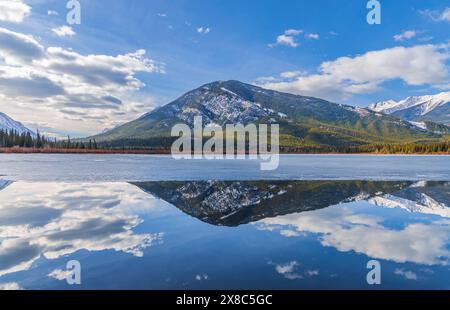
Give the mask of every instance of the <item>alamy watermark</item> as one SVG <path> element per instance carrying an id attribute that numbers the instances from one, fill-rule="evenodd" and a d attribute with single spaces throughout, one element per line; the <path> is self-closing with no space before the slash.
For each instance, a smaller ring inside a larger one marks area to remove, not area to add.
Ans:
<path id="1" fill-rule="evenodd" d="M 67 24 L 72 25 L 76 25 L 74 24 L 80 25 L 81 23 L 81 5 L 79 1 L 75 0 L 69 0 L 66 5 L 66 8 L 69 10 L 66 16 L 66 18 Z"/>
<path id="2" fill-rule="evenodd" d="M 375 260 L 370 260 L 367 264 L 366 268 L 371 270 L 367 273 L 366 280 L 369 285 L 381 285 L 381 264 L 379 261 Z"/>
<path id="3" fill-rule="evenodd" d="M 223 128 L 216 124 L 210 124 L 203 127 L 203 118 L 200 116 L 194 118 L 194 124 L 193 129 L 185 124 L 177 124 L 172 128 L 171 137 L 179 137 L 173 144 L 171 149 L 172 157 L 176 159 L 205 159 L 209 160 L 218 159 L 238 159 L 261 160 L 260 166 L 261 170 L 274 170 L 278 168 L 279 164 L 279 124 L 259 124 L 258 126 L 254 124 L 242 125 L 244 124 L 228 124 Z M 204 143 L 205 138 L 208 140 Z"/>
<path id="4" fill-rule="evenodd" d="M 370 10 L 368 14 L 366 19 L 368 24 L 371 25 L 380 25 L 381 23 L 381 3 L 377 0 L 371 0 L 367 2 L 367 4 L 366 8 Z"/>
<path id="5" fill-rule="evenodd" d="M 81 285 L 81 265 L 79 261 L 75 260 L 70 260 L 66 265 L 67 271 L 66 278 L 67 284 L 72 285 Z"/>

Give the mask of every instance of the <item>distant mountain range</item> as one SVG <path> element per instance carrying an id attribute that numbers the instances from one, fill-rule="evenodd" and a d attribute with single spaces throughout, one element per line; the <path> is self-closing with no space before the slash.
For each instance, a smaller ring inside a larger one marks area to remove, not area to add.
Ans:
<path id="1" fill-rule="evenodd" d="M 33 137 L 37 136 L 36 135 L 33 131 L 24 126 L 23 124 L 19 122 L 14 120 L 5 114 L 1 112 L 0 113 L 0 130 L 9 131 L 14 130 L 19 134 L 30 132 Z"/>
<path id="2" fill-rule="evenodd" d="M 151 112 L 135 120 L 98 135 L 90 137 L 110 146 L 136 145 L 157 146 L 170 146 L 173 139 L 169 136 L 173 124 L 184 123 L 192 126 L 195 116 L 202 116 L 205 124 L 213 123 L 221 125 L 229 123 L 279 123 L 281 132 L 281 146 L 292 147 L 336 147 L 357 146 L 378 143 L 408 143 L 430 141 L 435 141 L 450 132 L 450 127 L 432 123 L 428 126 L 422 127 L 389 115 L 368 109 L 333 103 L 322 99 L 295 95 L 269 90 L 237 81 L 220 81 L 204 85 L 183 95 L 174 101 Z"/>
<path id="3" fill-rule="evenodd" d="M 350 147 L 357 147 L 376 144 L 393 144 L 420 143 L 444 141 L 450 134 L 450 119 L 449 112 L 450 92 L 432 96 L 412 97 L 397 102 L 392 100 L 373 104 L 368 109 L 333 103 L 322 99 L 289 94 L 266 89 L 236 81 L 220 81 L 204 85 L 183 95 L 174 101 L 150 112 L 137 119 L 94 136 L 79 140 L 84 142 L 94 138 L 102 147 L 156 147 L 169 148 L 177 137 L 170 137 L 171 129 L 175 124 L 184 123 L 192 127 L 195 116 L 202 116 L 204 125 L 214 123 L 220 125 L 241 123 L 243 124 L 276 123 L 280 125 L 280 145 L 286 151 L 311 151 L 323 149 L 334 150 Z M 35 137 L 35 133 L 18 122 L 0 112 L 0 130 L 14 130 L 20 133 L 29 132 Z"/>
<path id="4" fill-rule="evenodd" d="M 372 105 L 369 108 L 374 111 L 392 115 L 411 122 L 419 127 L 426 128 L 426 122 L 442 123 L 443 124 L 450 125 L 450 92 L 443 92 L 436 95 L 409 97 L 403 100 L 397 101 L 392 100 L 380 102 Z"/>

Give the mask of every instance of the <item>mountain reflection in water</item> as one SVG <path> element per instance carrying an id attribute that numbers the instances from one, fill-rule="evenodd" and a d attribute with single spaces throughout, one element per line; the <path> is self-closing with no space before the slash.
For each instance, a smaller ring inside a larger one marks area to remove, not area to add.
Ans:
<path id="1" fill-rule="evenodd" d="M 184 287 L 217 288 L 233 288 L 231 278 L 237 281 L 243 277 L 250 277 L 245 288 L 260 288 L 259 277 L 266 276 L 265 288 L 310 287 L 306 284 L 295 281 L 319 274 L 319 269 L 307 269 L 307 264 L 322 258 L 337 262 L 335 268 L 328 266 L 328 276 L 339 273 L 342 252 L 352 256 L 346 259 L 352 261 L 363 255 L 366 259 L 374 258 L 401 265 L 393 267 L 391 276 L 398 278 L 408 274 L 410 278 L 420 278 L 421 269 L 432 282 L 434 271 L 429 268 L 442 266 L 447 271 L 439 276 L 448 276 L 448 264 L 450 256 L 450 182 L 366 181 L 213 181 L 114 183 L 9 182 L 0 180 L 0 289 L 6 285 L 28 288 L 68 288 L 63 280 L 65 262 L 74 257 L 82 260 L 82 266 L 102 266 L 102 270 L 114 266 L 116 274 L 108 281 L 103 281 L 96 270 L 86 274 L 86 288 L 176 288 Z M 211 267 L 216 278 L 195 271 L 192 283 L 185 279 L 186 274 L 201 265 Z M 312 287 L 341 287 L 323 279 L 318 282 L 310 282 Z M 298 257 L 297 250 L 310 248 L 311 256 Z M 225 261 L 232 262 L 240 273 L 231 274 Z M 222 256 L 206 262 L 203 258 L 221 251 Z M 364 287 L 364 283 L 348 283 L 349 287 Z M 442 287 L 440 280 L 433 279 L 436 287 Z M 151 273 L 154 279 L 144 278 L 144 273 Z M 238 255 L 252 257 L 251 263 Z M 170 262 L 176 264 L 177 268 L 165 266 Z M 297 284 L 281 282 L 280 276 L 286 281 L 293 281 Z M 254 269 L 260 262 L 259 275 Z"/>

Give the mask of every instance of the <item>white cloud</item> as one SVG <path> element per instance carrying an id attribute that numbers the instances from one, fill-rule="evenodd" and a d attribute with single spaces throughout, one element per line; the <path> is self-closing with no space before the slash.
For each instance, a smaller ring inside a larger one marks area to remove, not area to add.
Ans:
<path id="1" fill-rule="evenodd" d="M 429 17 L 430 18 L 434 21 L 439 22 L 444 22 L 442 21 L 450 22 L 450 7 L 448 7 L 441 11 L 433 10 L 426 10 L 418 11 L 422 14 Z"/>
<path id="2" fill-rule="evenodd" d="M 297 94 L 316 96 L 330 99 L 345 98 L 355 94 L 375 92 L 380 89 L 381 84 L 386 81 L 399 79 L 410 85 L 430 85 L 438 87 L 449 83 L 449 69 L 446 62 L 450 57 L 449 46 L 445 45 L 421 45 L 410 47 L 397 47 L 374 51 L 353 57 L 341 57 L 331 61 L 323 62 L 318 69 L 318 73 L 303 75 L 291 80 L 261 83 L 261 86 L 271 89 Z"/>
<path id="3" fill-rule="evenodd" d="M 49 16 L 58 16 L 59 14 L 57 11 L 53 10 L 48 10 L 47 13 Z"/>
<path id="4" fill-rule="evenodd" d="M 2 21 L 18 23 L 23 21 L 25 17 L 29 16 L 31 12 L 31 7 L 24 3 L 23 0 L 0 0 L 0 21 Z"/>
<path id="5" fill-rule="evenodd" d="M 203 274 L 201 275 L 199 274 L 195 276 L 195 278 L 197 281 L 208 280 L 209 276 L 207 274 Z"/>
<path id="6" fill-rule="evenodd" d="M 295 272 L 295 268 L 300 264 L 296 261 L 292 261 L 288 263 L 276 265 L 275 270 L 276 268 L 277 273 L 290 280 L 300 279 L 303 278 L 301 275 Z"/>
<path id="7" fill-rule="evenodd" d="M 162 17 L 167 17 L 167 14 L 165 13 L 158 13 L 157 16 Z"/>
<path id="8" fill-rule="evenodd" d="M 22 290 L 18 283 L 13 282 L 9 282 L 7 283 L 0 283 L 0 290 L 4 290 L 6 291 L 11 290 L 15 291 L 20 290 Z"/>
<path id="9" fill-rule="evenodd" d="M 59 27 L 51 29 L 56 35 L 60 37 L 73 36 L 76 34 L 73 30 L 72 27 L 64 25 L 64 26 Z"/>
<path id="10" fill-rule="evenodd" d="M 7 29 L 0 27 L 0 57 L 4 58 L 7 64 L 16 64 L 21 62 L 25 63 L 29 63 L 36 59 L 41 59 L 44 55 L 44 47 L 36 40 L 31 36 L 11 31 Z M 0 69 L 2 69 L 1 65 Z"/>
<path id="11" fill-rule="evenodd" d="M 289 29 L 285 31 L 284 34 L 288 36 L 296 36 L 302 33 L 304 31 L 297 29 Z"/>
<path id="12" fill-rule="evenodd" d="M 296 261 L 292 261 L 284 264 L 279 264 L 275 266 L 275 268 L 276 272 L 283 276 L 285 278 L 289 280 L 293 280 L 302 279 L 306 277 L 311 277 L 318 276 L 319 274 L 319 270 L 306 270 L 302 272 L 296 269 L 299 269 L 300 263 Z M 295 237 L 293 236 L 288 236 L 291 237 Z M 272 264 L 271 262 L 268 264 Z"/>
<path id="13" fill-rule="evenodd" d="M 279 35 L 276 40 L 276 43 L 272 44 L 269 44 L 269 47 L 273 47 L 277 45 L 282 45 L 291 47 L 295 48 L 300 46 L 300 44 L 298 41 L 298 36 L 304 32 L 303 30 L 297 29 L 287 29 L 289 30 L 285 30 L 283 34 Z M 307 39 L 313 39 L 317 40 L 320 38 L 319 34 L 313 33 L 307 33 L 303 36 Z"/>
<path id="14" fill-rule="evenodd" d="M 147 58 L 145 50 L 139 50 L 135 52 L 117 56 L 103 55 L 82 55 L 73 50 L 56 47 L 45 47 L 32 36 L 27 35 L 0 28 L 0 62 L 3 58 L 4 63 L 0 63 L 0 99 L 2 103 L 2 111 L 12 115 L 25 123 L 40 123 L 43 119 L 52 121 L 52 125 L 59 133 L 70 126 L 77 129 L 80 135 L 97 133 L 105 128 L 111 128 L 118 124 L 135 118 L 154 107 L 153 99 L 147 95 L 141 95 L 138 91 L 146 85 L 136 77 L 137 72 L 148 73 L 164 73 L 164 65 Z"/>
<path id="15" fill-rule="evenodd" d="M 394 272 L 394 274 L 402 276 L 406 279 L 409 280 L 418 280 L 418 278 L 417 274 L 411 271 L 406 271 L 402 269 L 396 269 Z"/>
<path id="16" fill-rule="evenodd" d="M 154 233 L 150 234 L 134 232 L 134 228 L 143 222 L 139 215 L 143 212 L 148 212 L 154 206 L 152 198 L 132 185 L 124 183 L 88 183 L 84 184 L 15 182 L 0 192 L 1 202 L 0 209 L 0 233 L 3 238 L 0 242 L 0 276 L 29 269 L 37 259 L 44 257 L 48 260 L 52 260 L 75 253 L 81 250 L 90 251 L 103 251 L 108 250 L 125 253 L 138 257 L 142 257 L 146 248 L 162 242 L 163 233 Z M 57 269 L 50 272 L 47 276 L 60 280 L 65 279 L 66 271 Z M 20 204 L 14 191 L 26 188 L 29 196 L 20 198 Z M 42 201 L 41 205 L 36 205 L 36 201 Z"/>
<path id="17" fill-rule="evenodd" d="M 306 275 L 310 276 L 308 277 L 318 276 L 319 274 L 319 270 L 307 270 L 306 273 Z"/>
<path id="18" fill-rule="evenodd" d="M 305 33 L 305 38 L 309 39 L 313 39 L 318 40 L 320 38 L 319 34 L 311 33 L 307 33 L 306 35 Z"/>
<path id="19" fill-rule="evenodd" d="M 334 206 L 328 208 L 309 212 L 286 215 L 265 219 L 255 224 L 260 229 L 280 232 L 286 228 L 297 231 L 318 234 L 318 239 L 324 247 L 333 247 L 342 252 L 348 252 L 352 251 L 363 254 L 371 258 L 388 260 L 400 263 L 409 262 L 426 265 L 448 265 L 450 261 L 450 250 L 447 245 L 450 240 L 450 220 L 437 220 L 431 223 L 409 223 L 399 230 L 381 225 L 386 220 L 371 213 L 365 214 L 356 213 L 349 208 L 341 206 Z M 280 271 L 289 272 L 295 265 L 284 265 Z"/>
<path id="20" fill-rule="evenodd" d="M 197 28 L 197 32 L 201 34 L 207 34 L 212 30 L 208 27 L 202 27 L 204 26 Z"/>
<path id="21" fill-rule="evenodd" d="M 285 35 L 281 35 L 277 37 L 277 44 L 282 45 L 284 45 L 292 47 L 298 47 L 299 45 L 299 43 L 297 43 L 295 38 L 292 36 Z"/>
<path id="22" fill-rule="evenodd" d="M 281 78 L 285 78 L 287 79 L 294 78 L 303 74 L 303 72 L 301 71 L 285 71 L 287 72 L 282 72 L 280 75 Z"/>
<path id="23" fill-rule="evenodd" d="M 450 22 L 450 8 L 446 8 L 440 15 L 439 19 L 442 21 L 445 21 Z"/>
<path id="24" fill-rule="evenodd" d="M 49 276 L 48 277 L 58 280 L 63 281 L 61 280 L 66 280 L 71 273 L 71 271 L 67 270 L 56 269 L 47 275 Z"/>
<path id="25" fill-rule="evenodd" d="M 407 30 L 400 34 L 394 35 L 394 40 L 397 41 L 401 41 L 408 40 L 416 36 L 416 31 L 412 30 Z"/>
<path id="26" fill-rule="evenodd" d="M 283 34 L 278 36 L 276 40 L 276 44 L 269 44 L 269 47 L 273 47 L 276 45 L 283 45 L 291 47 L 297 47 L 301 45 L 297 42 L 296 37 L 303 32 L 302 30 L 294 29 L 287 29 Z"/>

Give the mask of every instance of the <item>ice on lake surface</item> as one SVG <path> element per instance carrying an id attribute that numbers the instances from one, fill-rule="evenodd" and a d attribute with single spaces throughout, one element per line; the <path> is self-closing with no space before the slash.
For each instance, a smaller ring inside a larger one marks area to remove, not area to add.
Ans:
<path id="1" fill-rule="evenodd" d="M 3 180 L 0 184 L 0 288 L 49 289 L 253 289 L 372 288 L 366 283 L 367 262 L 372 259 L 380 260 L 382 270 L 382 287 L 407 289 L 424 288 L 448 289 L 450 249 L 450 183 L 446 181 L 385 181 L 337 180 L 297 181 L 292 180 L 228 181 L 207 180 L 197 181 L 152 181 L 122 182 Z M 81 285 L 69 286 L 65 279 L 67 274 L 66 263 L 77 259 L 81 265 Z"/>
<path id="2" fill-rule="evenodd" d="M 185 181 L 194 180 L 267 180 L 271 179 L 286 180 L 317 180 L 321 179 L 348 180 L 450 180 L 450 156 L 405 156 L 393 155 L 389 156 L 375 155 L 281 155 L 279 168 L 274 171 L 260 171 L 260 161 L 244 160 L 175 160 L 168 156 L 130 155 L 58 155 L 36 154 L 0 154 L 0 176 L 7 180 L 60 181 L 80 182 L 89 181 L 97 182 L 104 181 L 144 181 L 181 180 Z"/>

